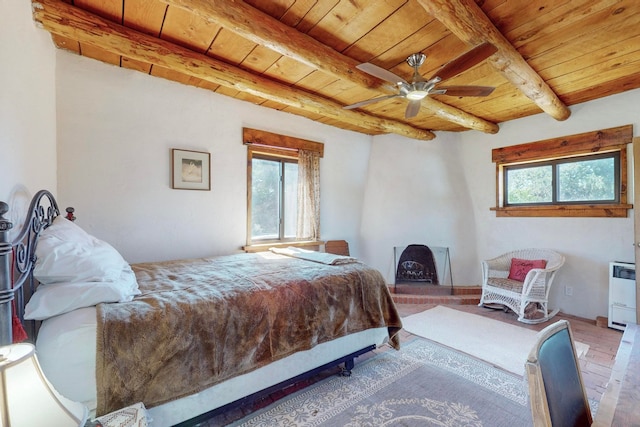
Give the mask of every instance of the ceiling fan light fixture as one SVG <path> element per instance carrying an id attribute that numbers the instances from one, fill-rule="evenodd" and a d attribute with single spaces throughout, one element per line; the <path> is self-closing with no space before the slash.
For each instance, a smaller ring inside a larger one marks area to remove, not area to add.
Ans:
<path id="1" fill-rule="evenodd" d="M 494 89 L 493 87 L 477 86 L 451 86 L 435 87 L 441 81 L 459 74 L 477 64 L 496 52 L 496 47 L 486 43 L 471 50 L 446 64 L 431 78 L 425 79 L 419 72 L 419 68 L 425 61 L 426 55 L 422 53 L 416 53 L 409 56 L 405 62 L 414 69 L 412 80 L 408 81 L 388 70 L 370 63 L 364 63 L 357 65 L 358 69 L 380 79 L 397 85 L 398 93 L 358 102 L 344 107 L 346 109 L 358 108 L 379 101 L 395 98 L 403 98 L 409 101 L 405 114 L 405 118 L 410 119 L 418 114 L 422 100 L 430 95 L 445 95 L 461 97 L 473 96 L 481 97 L 490 95 Z"/>
<path id="2" fill-rule="evenodd" d="M 406 98 L 410 99 L 411 100 L 421 100 L 426 97 L 429 93 L 429 91 L 419 90 L 415 90 L 406 94 Z"/>

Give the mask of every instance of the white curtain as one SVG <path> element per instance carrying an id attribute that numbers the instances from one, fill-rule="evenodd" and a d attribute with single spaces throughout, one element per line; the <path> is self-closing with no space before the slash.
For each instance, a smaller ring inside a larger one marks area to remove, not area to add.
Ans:
<path id="1" fill-rule="evenodd" d="M 300 240 L 317 240 L 320 236 L 320 158 L 319 153 L 313 151 L 299 150 L 298 155 L 298 196 L 297 219 L 297 227 L 296 238 Z"/>

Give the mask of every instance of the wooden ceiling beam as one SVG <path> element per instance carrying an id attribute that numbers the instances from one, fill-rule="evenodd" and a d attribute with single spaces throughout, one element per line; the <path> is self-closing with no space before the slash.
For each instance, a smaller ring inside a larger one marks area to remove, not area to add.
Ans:
<path id="1" fill-rule="evenodd" d="M 513 46 L 494 25 L 474 0 L 418 0 L 425 10 L 445 26 L 460 39 L 473 46 L 488 42 L 494 45 L 499 50 L 487 60 L 491 64 L 509 81 L 525 95 L 535 103 L 545 112 L 558 120 L 565 120 L 571 115 L 570 111 L 541 77 L 525 60 Z"/>
<path id="2" fill-rule="evenodd" d="M 377 133 L 394 133 L 420 140 L 431 140 L 436 136 L 430 131 L 413 127 L 405 123 L 386 119 L 355 111 L 344 110 L 341 105 L 333 101 L 305 91 L 293 88 L 264 77 L 256 75 L 205 55 L 190 50 L 158 38 L 147 35 L 120 25 L 58 0 L 32 0 L 34 20 L 50 33 L 92 45 L 113 53 L 147 63 L 153 64 L 216 84 L 244 92 L 302 110 L 318 114 Z"/>
<path id="3" fill-rule="evenodd" d="M 356 68 L 359 63 L 312 38 L 270 16 L 242 1 L 214 0 L 160 0 L 168 5 L 179 7 L 206 20 L 220 25 L 246 39 L 275 51 L 285 56 L 340 79 L 368 88 L 397 92 L 397 88 L 386 82 Z M 424 104 L 432 113 L 446 120 L 467 128 L 493 134 L 497 133 L 499 129 L 498 125 L 470 114 L 430 97 Z"/>
<path id="4" fill-rule="evenodd" d="M 159 0 L 166 4 L 180 8 L 209 22 L 218 24 L 246 39 L 256 44 L 263 46 L 315 69 L 320 70 L 338 78 L 346 80 L 367 88 L 395 91 L 395 87 L 389 83 L 356 69 L 358 62 L 339 53 L 330 47 L 319 42 L 306 34 L 300 32 L 282 23 L 278 20 L 242 1 L 216 0 Z"/>

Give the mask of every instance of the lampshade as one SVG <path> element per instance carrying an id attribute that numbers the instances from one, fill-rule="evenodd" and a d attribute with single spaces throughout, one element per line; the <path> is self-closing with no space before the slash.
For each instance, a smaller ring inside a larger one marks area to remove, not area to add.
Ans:
<path id="1" fill-rule="evenodd" d="M 23 343 L 0 347 L 0 427 L 51 426 L 61 427 L 72 426 L 84 426 L 88 413 L 87 408 L 81 404 L 70 400 L 60 395 L 46 379 L 37 360 L 35 353 L 35 347 L 30 344 Z"/>

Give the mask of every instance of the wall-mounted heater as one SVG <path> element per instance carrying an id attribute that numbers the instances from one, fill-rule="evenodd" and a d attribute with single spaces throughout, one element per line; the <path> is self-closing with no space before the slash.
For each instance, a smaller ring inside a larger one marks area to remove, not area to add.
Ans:
<path id="1" fill-rule="evenodd" d="M 609 268 L 609 302 L 608 327 L 623 331 L 628 323 L 636 323 L 636 293 L 635 270 L 635 264 L 631 263 L 617 262 L 611 262 Z"/>

